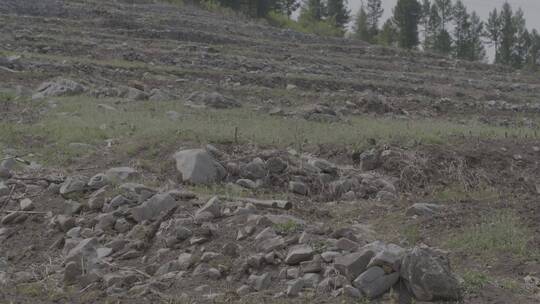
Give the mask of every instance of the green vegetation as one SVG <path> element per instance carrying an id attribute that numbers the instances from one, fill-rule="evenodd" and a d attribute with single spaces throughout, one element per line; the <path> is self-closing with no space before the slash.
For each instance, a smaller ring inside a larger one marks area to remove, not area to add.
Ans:
<path id="1" fill-rule="evenodd" d="M 507 253 L 522 257 L 530 257 L 535 254 L 527 245 L 533 234 L 521 220 L 517 215 L 510 211 L 499 211 L 485 218 L 478 224 L 464 228 L 460 233 L 452 237 L 448 242 L 448 246 L 455 249 L 462 250 L 465 252 L 485 258 L 494 257 L 502 253 Z"/>
<path id="2" fill-rule="evenodd" d="M 470 270 L 460 275 L 463 279 L 463 287 L 466 293 L 476 293 L 490 283 L 490 279 L 487 274 L 480 272 Z"/>
<path id="3" fill-rule="evenodd" d="M 57 98 L 59 103 L 57 108 L 48 112 L 42 119 L 32 124 L 19 124 L 7 122 L 0 122 L 0 136 L 2 143 L 8 143 L 14 147 L 22 149 L 36 149 L 43 158 L 55 162 L 63 162 L 92 150 L 70 143 L 79 143 L 102 147 L 106 146 L 106 140 L 114 140 L 111 150 L 133 156 L 143 151 L 153 158 L 176 146 L 180 141 L 227 143 L 235 141 L 235 130 L 238 129 L 238 142 L 264 144 L 301 149 L 305 146 L 324 144 L 346 145 L 361 149 L 366 146 L 370 138 L 377 138 L 380 143 L 398 144 L 404 146 L 446 142 L 456 136 L 469 136 L 491 138 L 502 138 L 506 136 L 534 136 L 534 130 L 526 128 L 514 128 L 494 127 L 475 122 L 467 124 L 458 124 L 447 121 L 426 119 L 413 121 L 398 120 L 387 118 L 353 117 L 348 121 L 331 124 L 271 116 L 244 108 L 227 110 L 193 109 L 185 106 L 177 101 L 161 102 L 158 109 L 153 102 L 140 102 L 115 105 L 108 102 L 119 111 L 111 111 L 100 109 L 96 100 L 88 97 Z M 166 111 L 175 111 L 181 114 L 180 120 L 167 119 Z M 107 100 L 99 100 L 99 103 L 107 103 Z"/>
<path id="4" fill-rule="evenodd" d="M 291 234 L 296 232 L 300 230 L 301 226 L 301 225 L 294 221 L 290 220 L 289 222 L 283 223 L 275 224 L 273 228 L 277 233 L 285 235 Z"/>
<path id="5" fill-rule="evenodd" d="M 494 188 L 487 186 L 479 186 L 473 189 L 468 189 L 462 184 L 453 184 L 446 186 L 441 189 L 434 192 L 431 196 L 432 199 L 436 201 L 453 202 L 458 202 L 463 200 L 486 201 L 494 201 L 500 198 L 500 194 Z"/>

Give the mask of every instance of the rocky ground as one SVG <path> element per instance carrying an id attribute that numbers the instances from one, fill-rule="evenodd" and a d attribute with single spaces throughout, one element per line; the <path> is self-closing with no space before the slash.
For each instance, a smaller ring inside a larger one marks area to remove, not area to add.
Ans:
<path id="1" fill-rule="evenodd" d="M 253 21 L 226 11 L 206 11 L 192 7 L 142 1 L 118 1 L 5 0 L 0 7 L 0 297 L 2 303 L 411 303 L 440 302 L 475 303 L 538 303 L 540 299 L 539 127 L 540 85 L 538 74 L 512 71 L 503 67 L 451 60 L 431 55 L 373 46 L 350 40 L 317 37 L 269 27 L 264 21 Z"/>

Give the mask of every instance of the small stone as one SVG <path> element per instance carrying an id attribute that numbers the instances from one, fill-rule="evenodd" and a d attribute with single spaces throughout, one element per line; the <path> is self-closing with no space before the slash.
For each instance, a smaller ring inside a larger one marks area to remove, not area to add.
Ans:
<path id="1" fill-rule="evenodd" d="M 271 276 L 269 273 L 265 273 L 261 275 L 250 275 L 248 279 L 249 284 L 253 289 L 257 291 L 261 291 L 266 289 L 270 286 L 271 282 Z"/>
<path id="2" fill-rule="evenodd" d="M 290 297 L 296 297 L 301 292 L 304 287 L 304 283 L 303 279 L 297 279 L 287 283 L 288 286 L 287 287 L 286 295 Z"/>
<path id="3" fill-rule="evenodd" d="M 353 252 L 357 251 L 359 247 L 359 244 L 356 242 L 352 241 L 347 238 L 340 238 L 337 242 L 336 244 L 337 248 L 344 251 Z"/>
<path id="4" fill-rule="evenodd" d="M 197 211 L 197 213 L 201 213 L 206 212 L 210 213 L 215 218 L 220 217 L 221 215 L 221 203 L 218 197 L 216 196 L 215 196 L 208 200 L 206 204 Z"/>
<path id="5" fill-rule="evenodd" d="M 289 251 L 286 258 L 285 257 L 285 262 L 289 265 L 295 265 L 301 263 L 299 262 L 310 260 L 313 256 L 314 252 L 311 246 L 307 245 L 298 245 L 293 247 L 292 247 Z"/>
<path id="6" fill-rule="evenodd" d="M 357 288 L 370 299 L 376 298 L 380 296 L 390 289 L 399 279 L 399 273 L 395 272 L 387 275 L 383 269 L 379 267 L 375 266 L 370 268 L 363 273 L 357 278 L 354 280 L 353 285 Z"/>
<path id="7" fill-rule="evenodd" d="M 34 204 L 31 199 L 26 198 L 20 201 L 20 209 L 23 211 L 29 211 L 34 209 L 35 208 Z"/>
<path id="8" fill-rule="evenodd" d="M 78 278 L 82 275 L 82 270 L 79 264 L 73 261 L 68 263 L 67 263 L 64 270 L 64 283 L 67 285 L 71 285 L 77 282 Z"/>
<path id="9" fill-rule="evenodd" d="M 243 285 L 236 290 L 236 294 L 239 296 L 244 296 L 248 294 L 249 294 L 250 290 L 250 289 L 248 285 Z"/>
<path id="10" fill-rule="evenodd" d="M 291 181 L 290 183 L 289 181 L 289 191 L 291 191 L 293 193 L 305 196 L 307 196 L 309 192 L 309 190 L 305 183 Z"/>
<path id="11" fill-rule="evenodd" d="M 358 299 L 362 298 L 362 295 L 360 291 L 356 288 L 350 285 L 347 285 L 343 287 L 343 294 L 348 297 L 355 298 L 353 299 Z"/>

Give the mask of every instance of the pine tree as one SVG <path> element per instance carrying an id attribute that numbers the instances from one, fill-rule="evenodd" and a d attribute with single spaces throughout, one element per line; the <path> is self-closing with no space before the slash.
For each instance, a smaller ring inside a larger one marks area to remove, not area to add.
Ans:
<path id="1" fill-rule="evenodd" d="M 398 34 L 397 30 L 394 24 L 391 19 L 388 19 L 384 24 L 377 37 L 376 38 L 377 43 L 384 46 L 394 46 L 397 40 Z"/>
<path id="2" fill-rule="evenodd" d="M 300 6 L 300 1 L 298 0 L 278 0 L 277 2 L 276 0 L 275 10 L 285 15 L 290 17 L 294 11 L 295 12 Z"/>
<path id="3" fill-rule="evenodd" d="M 393 12 L 393 18 L 398 30 L 398 45 L 403 48 L 410 49 L 415 48 L 419 44 L 418 31 L 418 26 L 421 16 L 421 6 L 417 0 L 398 0 Z"/>
<path id="4" fill-rule="evenodd" d="M 423 0 L 421 12 L 421 17 L 420 22 L 422 26 L 423 36 L 423 46 L 425 50 L 426 46 L 429 39 L 429 28 L 430 22 L 431 8 L 431 4 L 430 0 Z"/>
<path id="5" fill-rule="evenodd" d="M 540 35 L 535 28 L 531 33 L 531 44 L 530 49 L 528 53 L 527 64 L 527 68 L 534 71 L 537 71 L 539 66 L 540 66 Z"/>
<path id="6" fill-rule="evenodd" d="M 368 30 L 370 37 L 370 41 L 373 41 L 374 37 L 378 34 L 379 28 L 379 21 L 383 14 L 384 10 L 382 7 L 382 0 L 367 0 L 367 16 Z"/>
<path id="7" fill-rule="evenodd" d="M 477 13 L 473 11 L 470 17 L 470 25 L 468 38 L 469 42 L 469 55 L 466 59 L 473 61 L 484 61 L 486 57 L 486 51 L 482 40 L 482 36 L 484 31 L 484 24 L 481 20 Z"/>
<path id="8" fill-rule="evenodd" d="M 465 6 L 461 0 L 457 0 L 456 4 L 455 4 L 453 13 L 455 25 L 453 35 L 454 33 L 454 48 L 453 52 L 455 57 L 461 59 L 468 59 L 470 52 L 470 36 L 469 38 L 471 24 L 470 23 L 470 16 Z"/>
<path id="9" fill-rule="evenodd" d="M 350 12 L 347 4 L 347 0 L 327 0 L 326 9 L 327 17 L 333 21 L 338 28 L 345 30 L 345 28 L 350 19 Z"/>
<path id="10" fill-rule="evenodd" d="M 322 0 L 304 0 L 299 17 L 299 22 L 306 22 L 321 21 L 326 14 L 325 12 L 326 8 Z"/>
<path id="11" fill-rule="evenodd" d="M 526 27 L 526 23 L 523 12 L 520 7 L 516 12 L 513 17 L 513 21 L 515 32 L 515 42 L 513 46 L 512 53 L 512 66 L 516 68 L 522 68 L 524 65 L 528 56 L 528 52 L 530 48 L 531 42 L 530 35 Z"/>
<path id="12" fill-rule="evenodd" d="M 500 40 L 500 44 L 498 50 L 496 54 L 496 62 L 502 64 L 510 65 L 512 62 L 512 53 L 515 42 L 515 38 L 516 32 L 512 9 L 509 3 L 505 2 L 499 17 L 501 25 Z"/>
<path id="13" fill-rule="evenodd" d="M 440 22 L 438 30 L 434 38 L 433 50 L 439 53 L 444 54 L 448 54 L 451 52 L 452 44 L 452 40 L 450 34 L 446 28 L 447 23 L 453 20 L 453 8 L 451 0 L 436 0 L 432 6 L 432 10 L 437 10 Z"/>
<path id="14" fill-rule="evenodd" d="M 363 4 L 362 4 L 356 16 L 354 27 L 354 37 L 361 40 L 369 42 L 373 42 L 372 41 L 369 31 L 368 18 Z"/>
<path id="15" fill-rule="evenodd" d="M 495 48 L 496 55 L 499 51 L 500 44 L 502 27 L 501 26 L 501 20 L 498 13 L 496 7 L 489 15 L 488 21 L 487 21 L 484 33 L 484 37 L 486 37 L 491 45 Z"/>
<path id="16" fill-rule="evenodd" d="M 441 23 L 441 21 L 437 7 L 433 5 L 430 10 L 427 26 L 425 30 L 424 50 L 429 51 L 435 51 L 435 47 L 437 38 L 439 34 L 439 30 Z"/>
<path id="17" fill-rule="evenodd" d="M 440 32 L 446 31 L 446 24 L 453 20 L 453 11 L 452 0 L 435 0 L 435 1 L 434 5 L 437 7 L 441 21 L 441 27 Z"/>

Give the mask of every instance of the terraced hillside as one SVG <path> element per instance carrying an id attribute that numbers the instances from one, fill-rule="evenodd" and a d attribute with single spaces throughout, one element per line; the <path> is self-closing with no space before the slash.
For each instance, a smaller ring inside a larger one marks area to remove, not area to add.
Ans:
<path id="1" fill-rule="evenodd" d="M 411 303 L 446 301 L 470 303 L 536 303 L 540 301 L 539 142 L 540 75 L 491 65 L 452 60 L 429 54 L 373 46 L 352 40 L 312 36 L 281 29 L 225 11 L 211 12 L 187 5 L 172 5 L 155 1 L 2 0 L 0 10 L 0 302 L 13 303 Z"/>

